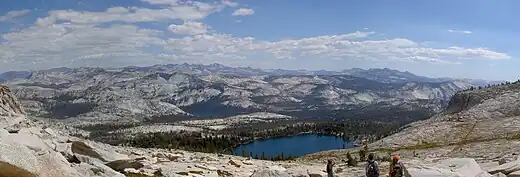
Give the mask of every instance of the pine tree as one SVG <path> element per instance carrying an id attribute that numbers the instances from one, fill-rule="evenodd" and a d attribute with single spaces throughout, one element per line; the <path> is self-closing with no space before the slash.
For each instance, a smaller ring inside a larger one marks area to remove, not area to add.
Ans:
<path id="1" fill-rule="evenodd" d="M 246 156 L 247 153 L 245 149 L 246 148 L 242 148 L 242 157 L 246 157 L 247 155 Z"/>
<path id="2" fill-rule="evenodd" d="M 261 159 L 262 160 L 266 160 L 264 152 L 262 152 Z"/>
<path id="3" fill-rule="evenodd" d="M 360 161 L 364 161 L 366 157 L 366 152 L 367 152 L 365 148 L 360 150 L 359 151 L 359 155 Z"/>

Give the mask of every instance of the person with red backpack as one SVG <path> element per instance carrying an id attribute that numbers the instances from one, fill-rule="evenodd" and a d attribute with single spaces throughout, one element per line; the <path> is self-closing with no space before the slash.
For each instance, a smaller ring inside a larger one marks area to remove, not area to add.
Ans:
<path id="1" fill-rule="evenodd" d="M 397 155 L 394 155 L 392 158 L 392 162 L 390 165 L 390 172 L 389 177 L 408 177 L 410 176 L 405 167 L 399 160 L 401 158 Z"/>
<path id="2" fill-rule="evenodd" d="M 367 164 L 365 168 L 366 174 L 367 177 L 379 177 L 380 171 L 377 163 L 374 159 L 374 154 L 372 153 L 371 152 L 368 156 L 368 160 Z"/>

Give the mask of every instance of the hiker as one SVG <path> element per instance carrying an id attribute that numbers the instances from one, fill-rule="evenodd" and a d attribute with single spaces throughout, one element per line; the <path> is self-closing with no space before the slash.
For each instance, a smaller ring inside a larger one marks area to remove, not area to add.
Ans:
<path id="1" fill-rule="evenodd" d="M 333 177 L 333 166 L 336 164 L 331 160 L 329 159 L 327 162 L 327 166 L 326 170 L 328 175 L 328 177 Z"/>
<path id="2" fill-rule="evenodd" d="M 368 161 L 365 169 L 367 177 L 379 177 L 380 171 L 377 163 L 374 159 L 374 154 L 372 153 L 371 152 L 368 156 Z"/>
<path id="3" fill-rule="evenodd" d="M 399 160 L 400 157 L 398 155 L 394 155 L 392 158 L 392 162 L 390 165 L 390 172 L 389 177 L 410 177 L 409 173 L 408 172 L 405 167 Z"/>

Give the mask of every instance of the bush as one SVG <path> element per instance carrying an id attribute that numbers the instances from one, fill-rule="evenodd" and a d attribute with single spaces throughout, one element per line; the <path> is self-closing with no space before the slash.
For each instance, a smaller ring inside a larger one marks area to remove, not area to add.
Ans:
<path id="1" fill-rule="evenodd" d="M 349 153 L 351 152 L 347 152 L 347 165 L 350 166 L 357 166 L 358 162 L 355 158 L 353 158 L 351 154 Z"/>

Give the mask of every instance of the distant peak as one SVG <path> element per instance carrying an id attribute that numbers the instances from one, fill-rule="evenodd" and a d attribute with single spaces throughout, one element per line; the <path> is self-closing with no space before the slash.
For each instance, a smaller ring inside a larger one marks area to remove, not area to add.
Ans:
<path id="1" fill-rule="evenodd" d="M 213 66 L 224 67 L 224 65 L 217 63 L 213 63 L 208 66 Z"/>

